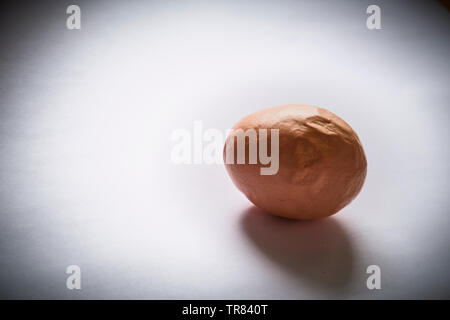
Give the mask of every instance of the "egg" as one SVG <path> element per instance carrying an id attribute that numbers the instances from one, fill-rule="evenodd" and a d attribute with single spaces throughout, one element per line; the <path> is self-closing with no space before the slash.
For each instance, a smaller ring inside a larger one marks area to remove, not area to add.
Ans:
<path id="1" fill-rule="evenodd" d="M 235 124 L 225 142 L 223 156 L 226 169 L 236 187 L 256 206 L 272 214 L 282 217 L 294 219 L 314 219 L 326 217 L 337 213 L 354 199 L 362 188 L 367 173 L 367 162 L 362 145 L 355 131 L 343 120 L 328 110 L 318 107 L 307 105 L 292 104 L 269 108 L 255 112 L 245 117 Z"/>

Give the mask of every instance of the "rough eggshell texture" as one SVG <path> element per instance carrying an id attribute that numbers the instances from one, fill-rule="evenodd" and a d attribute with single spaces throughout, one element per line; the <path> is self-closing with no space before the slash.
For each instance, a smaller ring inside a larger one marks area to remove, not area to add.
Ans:
<path id="1" fill-rule="evenodd" d="M 286 105 L 262 110 L 246 116 L 234 126 L 232 130 L 241 129 L 267 129 L 270 142 L 270 129 L 279 129 L 279 169 L 276 175 L 260 175 L 260 168 L 271 166 L 259 164 L 248 164 L 248 139 L 246 139 L 246 164 L 225 164 L 227 171 L 237 188 L 244 193 L 251 202 L 258 207 L 275 215 L 295 219 L 315 219 L 329 216 L 339 211 L 353 200 L 362 188 L 366 174 L 367 164 L 362 145 L 356 133 L 346 122 L 334 114 L 322 108 L 306 105 Z M 225 144 L 233 142 L 235 138 L 229 135 Z M 226 158 L 226 144 L 224 150 L 224 162 Z"/>

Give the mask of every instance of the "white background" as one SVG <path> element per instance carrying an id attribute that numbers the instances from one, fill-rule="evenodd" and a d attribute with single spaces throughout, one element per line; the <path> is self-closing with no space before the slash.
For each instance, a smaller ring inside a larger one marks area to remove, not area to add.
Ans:
<path id="1" fill-rule="evenodd" d="M 58 2 L 35 4 L 26 14 L 16 10 L 5 23 L 1 66 L 0 117 L 0 270 L 1 296 L 9 298 L 265 299 L 358 298 L 448 298 L 450 290 L 449 225 L 449 160 L 448 139 L 449 27 L 448 12 L 436 2 L 376 1 L 381 8 L 382 30 L 367 30 L 366 23 L 368 1 L 188 1 L 184 2 L 98 1 L 79 2 L 82 12 L 82 30 L 67 31 L 65 8 L 71 3 Z M 347 121 L 360 136 L 368 161 L 368 175 L 362 191 L 351 204 L 331 218 L 313 222 L 294 222 L 272 217 L 257 209 L 235 188 L 222 165 L 174 165 L 170 160 L 172 131 L 181 128 L 192 130 L 193 120 L 201 120 L 205 128 L 227 129 L 244 116 L 259 109 L 290 103 L 312 104 L 326 108 Z M 67 291 L 65 268 L 74 263 L 82 269 L 82 290 Z M 382 290 L 368 290 L 366 268 L 374 263 L 382 268 Z"/>

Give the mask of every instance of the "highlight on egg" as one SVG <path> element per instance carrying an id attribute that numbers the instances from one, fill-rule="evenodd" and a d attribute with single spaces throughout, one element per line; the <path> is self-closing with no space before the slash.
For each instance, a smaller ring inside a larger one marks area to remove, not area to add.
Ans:
<path id="1" fill-rule="evenodd" d="M 291 104 L 260 110 L 245 117 L 235 124 L 226 140 L 223 152 L 223 156 L 226 169 L 235 186 L 256 206 L 274 215 L 294 219 L 316 219 L 333 215 L 350 203 L 359 193 L 366 177 L 367 163 L 362 145 L 355 131 L 343 120 L 328 110 L 310 105 Z"/>

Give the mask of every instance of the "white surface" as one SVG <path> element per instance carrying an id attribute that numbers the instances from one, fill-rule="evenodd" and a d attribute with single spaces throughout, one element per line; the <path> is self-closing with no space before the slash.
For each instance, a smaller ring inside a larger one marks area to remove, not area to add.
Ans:
<path id="1" fill-rule="evenodd" d="M 53 4 L 52 9 L 35 12 L 55 18 L 33 25 L 10 39 L 12 43 L 2 63 L 0 166 L 1 171 L 0 278 L 4 298 L 132 298 L 145 299 L 182 298 L 263 299 L 345 298 L 449 298 L 450 282 L 448 189 L 449 167 L 448 136 L 449 66 L 448 13 L 435 2 L 420 5 L 401 2 L 381 2 L 383 30 L 369 31 L 365 26 L 367 2 L 229 2 L 145 3 L 106 2 L 82 3 L 82 31 L 65 30 L 65 7 Z M 294 223 L 258 212 L 232 184 L 222 165 L 175 165 L 170 162 L 171 132 L 178 128 L 192 129 L 193 120 L 202 120 L 205 128 L 228 129 L 243 116 L 259 109 L 289 103 L 304 103 L 325 107 L 347 121 L 357 132 L 365 148 L 368 164 L 367 180 L 358 198 L 336 216 L 316 222 Z M 74 263 L 82 268 L 82 291 L 70 291 L 65 288 L 65 268 Z M 366 267 L 374 263 L 382 267 L 382 291 L 369 291 L 366 287 Z"/>

